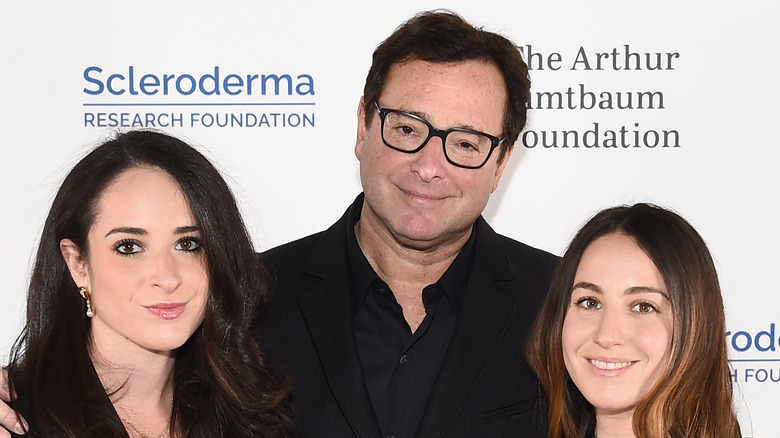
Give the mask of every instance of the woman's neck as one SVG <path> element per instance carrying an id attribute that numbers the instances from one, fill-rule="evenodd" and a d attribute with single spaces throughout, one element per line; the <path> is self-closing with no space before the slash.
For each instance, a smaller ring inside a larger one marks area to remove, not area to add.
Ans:
<path id="1" fill-rule="evenodd" d="M 635 438 L 632 426 L 633 410 L 629 411 L 612 414 L 596 413 L 596 438 Z"/>
<path id="2" fill-rule="evenodd" d="M 134 428 L 149 436 L 168 436 L 173 397 L 173 374 L 175 359 L 173 352 L 158 352 L 146 350 L 137 346 L 133 348 L 117 348 L 93 342 L 92 349 L 92 362 L 98 376 L 120 418 L 126 426 L 130 424 L 129 435 L 134 436 L 130 429 Z"/>

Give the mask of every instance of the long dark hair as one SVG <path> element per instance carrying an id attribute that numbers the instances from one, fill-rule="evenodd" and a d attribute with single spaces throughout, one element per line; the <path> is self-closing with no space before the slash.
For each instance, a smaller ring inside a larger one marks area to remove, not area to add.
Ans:
<path id="1" fill-rule="evenodd" d="M 26 323 L 12 350 L 9 369 L 10 385 L 22 395 L 43 436 L 50 437 L 127 437 L 124 427 L 113 414 L 107 394 L 97 378 L 90 356 L 90 321 L 85 315 L 85 305 L 61 255 L 59 244 L 62 239 L 71 239 L 88 259 L 87 234 L 94 220 L 99 195 L 122 172 L 135 167 L 152 167 L 162 169 L 176 180 L 185 196 L 200 229 L 208 268 L 210 290 L 203 323 L 184 345 L 177 349 L 173 380 L 171 431 L 186 437 L 285 437 L 294 435 L 289 415 L 289 385 L 286 380 L 274 374 L 249 332 L 250 325 L 264 307 L 267 294 L 267 275 L 255 253 L 231 191 L 217 170 L 202 154 L 181 140 L 154 131 L 132 131 L 120 134 L 96 148 L 74 166 L 65 179 L 56 195 L 44 226 L 28 290 Z"/>
<path id="2" fill-rule="evenodd" d="M 715 266 L 705 242 L 688 222 L 675 213 L 654 205 L 642 203 L 634 205 L 609 208 L 597 214 L 580 229 L 565 253 L 554 275 L 548 296 L 535 327 L 529 347 L 529 361 L 539 377 L 549 400 L 550 429 L 549 438 L 583 438 L 594 414 L 593 409 L 573 383 L 565 368 L 562 352 L 562 328 L 571 297 L 573 283 L 580 260 L 587 247 L 598 238 L 611 233 L 620 233 L 633 238 L 654 263 L 663 277 L 671 300 L 674 328 L 669 362 L 664 374 L 636 408 L 633 417 L 634 434 L 639 438 L 660 437 L 742 437 L 732 404 L 732 387 L 727 352 L 724 308 Z"/>

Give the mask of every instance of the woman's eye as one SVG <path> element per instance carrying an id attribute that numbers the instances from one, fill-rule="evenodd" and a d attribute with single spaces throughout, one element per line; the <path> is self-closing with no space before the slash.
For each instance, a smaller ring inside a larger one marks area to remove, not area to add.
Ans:
<path id="1" fill-rule="evenodd" d="M 141 252 L 142 250 L 140 246 L 137 242 L 133 241 L 121 241 L 115 245 L 115 250 L 119 253 L 123 255 L 132 255 Z"/>
<path id="2" fill-rule="evenodd" d="M 185 238 L 180 240 L 177 244 L 175 248 L 178 250 L 187 251 L 195 251 L 200 250 L 201 246 L 197 239 L 193 238 Z"/>
<path id="3" fill-rule="evenodd" d="M 656 310 L 655 306 L 649 303 L 645 302 L 641 302 L 634 305 L 631 309 L 631 310 L 639 313 L 648 313 L 652 312 Z"/>
<path id="4" fill-rule="evenodd" d="M 600 308 L 600 303 L 596 300 L 592 298 L 584 298 L 577 301 L 577 305 L 583 308 L 588 309 L 595 309 Z"/>

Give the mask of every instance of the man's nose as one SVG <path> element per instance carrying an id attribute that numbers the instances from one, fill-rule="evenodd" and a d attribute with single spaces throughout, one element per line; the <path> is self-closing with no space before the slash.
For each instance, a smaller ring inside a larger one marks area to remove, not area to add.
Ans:
<path id="1" fill-rule="evenodd" d="M 447 161 L 444 151 L 443 143 L 444 139 L 439 134 L 434 134 L 428 141 L 423 148 L 416 153 L 412 165 L 412 171 L 416 174 L 425 182 L 431 182 L 437 178 L 441 178 L 446 170 L 446 166 L 450 165 Z"/>

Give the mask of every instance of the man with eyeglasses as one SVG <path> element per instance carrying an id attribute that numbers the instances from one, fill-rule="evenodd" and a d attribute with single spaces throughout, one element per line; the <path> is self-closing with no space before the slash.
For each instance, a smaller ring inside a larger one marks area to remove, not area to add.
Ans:
<path id="1" fill-rule="evenodd" d="M 356 151 L 364 191 L 336 224 L 327 230 L 262 254 L 276 280 L 275 293 L 258 332 L 265 348 L 277 366 L 291 378 L 295 406 L 302 437 L 515 437 L 546 437 L 544 421 L 545 408 L 536 379 L 524 360 L 524 342 L 549 284 L 556 257 L 494 233 L 481 215 L 507 164 L 514 144 L 525 123 L 529 85 L 527 68 L 514 44 L 502 36 L 475 28 L 455 14 L 445 11 L 421 13 L 402 25 L 376 49 L 359 106 Z"/>

